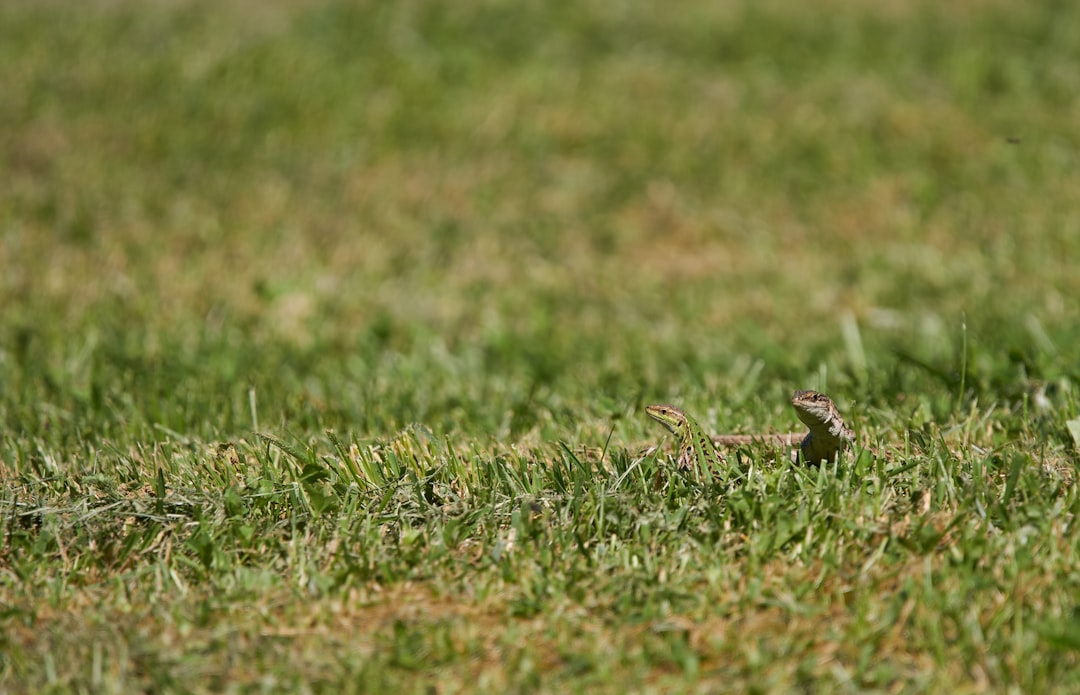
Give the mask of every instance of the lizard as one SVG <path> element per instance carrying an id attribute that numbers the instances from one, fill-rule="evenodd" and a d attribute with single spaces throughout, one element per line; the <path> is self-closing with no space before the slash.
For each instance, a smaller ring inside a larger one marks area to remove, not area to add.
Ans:
<path id="1" fill-rule="evenodd" d="M 797 416 L 810 430 L 801 441 L 798 453 L 792 452 L 794 461 L 801 457 L 804 462 L 817 465 L 824 461 L 834 462 L 842 448 L 853 446 L 855 439 L 854 433 L 845 423 L 834 402 L 825 394 L 810 390 L 798 390 L 793 395 L 791 401 Z"/>
<path id="2" fill-rule="evenodd" d="M 720 468 L 723 458 L 716 449 L 713 440 L 694 419 L 676 406 L 668 404 L 656 404 L 645 407 L 647 415 L 662 425 L 678 439 L 679 452 L 677 462 L 679 469 L 691 470 L 696 466 L 699 472 L 710 471 Z"/>
<path id="3" fill-rule="evenodd" d="M 791 448 L 792 461 L 797 463 L 800 458 L 805 462 L 817 465 L 822 461 L 833 461 L 841 450 L 854 442 L 854 433 L 846 425 L 836 406 L 828 396 L 817 391 L 801 390 L 793 394 L 791 401 L 798 417 L 810 430 L 805 433 L 787 433 L 752 435 L 720 435 L 709 437 L 693 418 L 677 407 L 669 404 L 648 405 L 645 413 L 666 427 L 679 441 L 678 464 L 680 468 L 691 468 L 695 462 L 701 465 L 717 465 L 724 459 L 716 449 L 715 445 L 734 446 L 763 442 L 775 442 Z"/>

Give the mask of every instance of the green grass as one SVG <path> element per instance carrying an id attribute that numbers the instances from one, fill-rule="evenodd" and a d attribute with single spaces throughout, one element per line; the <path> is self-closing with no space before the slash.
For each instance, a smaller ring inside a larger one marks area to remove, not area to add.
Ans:
<path id="1" fill-rule="evenodd" d="M 1080 435 L 1080 118 L 1080 11 L 1063 2 L 757 2 L 264 2 L 49 2 L 0 4 L 0 518 L 0 692 L 849 692 L 1072 692 L 1080 687 L 1080 498 L 1075 481 Z M 822 470 L 789 465 L 779 453 L 753 448 L 729 453 L 743 475 L 702 484 L 672 473 L 670 437 L 643 414 L 647 402 L 676 402 L 715 433 L 796 429 L 787 398 L 798 387 L 829 392 L 867 443 L 890 457 L 854 456 Z"/>

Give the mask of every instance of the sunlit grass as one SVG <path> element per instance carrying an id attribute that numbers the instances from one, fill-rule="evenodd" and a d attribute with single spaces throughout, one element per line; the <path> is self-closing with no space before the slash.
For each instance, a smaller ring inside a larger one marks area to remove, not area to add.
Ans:
<path id="1" fill-rule="evenodd" d="M 832 1 L 812 8 L 790 3 L 547 3 L 229 3 L 35 3 L 0 7 L 0 174 L 0 691 L 707 691 L 1069 691 L 1077 688 L 1077 361 L 1080 231 L 1077 166 L 1080 23 L 1071 7 L 1043 4 Z M 675 401 L 715 433 L 795 430 L 787 398 L 798 387 L 831 393 L 867 447 L 878 448 L 821 469 L 792 467 L 783 454 L 754 446 L 728 454 L 742 472 L 736 481 L 697 483 L 673 471 L 669 437 L 642 415 L 645 403 Z"/>

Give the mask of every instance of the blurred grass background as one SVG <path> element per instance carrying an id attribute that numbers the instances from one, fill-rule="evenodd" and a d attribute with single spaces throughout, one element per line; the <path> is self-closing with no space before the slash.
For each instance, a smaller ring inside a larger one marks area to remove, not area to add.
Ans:
<path id="1" fill-rule="evenodd" d="M 796 422 L 784 403 L 793 388 L 825 388 L 874 437 L 897 440 L 911 427 L 952 426 L 981 411 L 982 447 L 1015 441 L 1075 464 L 1064 422 L 1075 417 L 1080 279 L 1080 9 L 1067 2 L 863 0 L 732 2 L 321 2 L 168 0 L 154 3 L 49 1 L 0 4 L 0 455 L 12 496 L 27 476 L 116 475 L 117 457 L 179 442 L 200 451 L 263 430 L 328 451 L 327 428 L 356 443 L 386 440 L 414 422 L 477 453 L 558 442 L 626 447 L 662 439 L 640 416 L 645 402 L 678 401 L 716 431 L 790 429 Z M 158 468 L 133 457 L 125 474 L 135 485 L 151 482 Z"/>

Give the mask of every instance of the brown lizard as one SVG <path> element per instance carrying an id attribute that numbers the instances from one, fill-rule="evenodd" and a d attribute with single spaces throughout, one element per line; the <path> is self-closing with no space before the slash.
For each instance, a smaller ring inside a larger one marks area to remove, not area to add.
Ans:
<path id="1" fill-rule="evenodd" d="M 715 435 L 710 437 L 714 444 L 722 446 L 738 446 L 759 443 L 775 443 L 791 448 L 792 462 L 802 461 L 815 465 L 825 461 L 834 461 L 841 450 L 854 444 L 854 433 L 845 423 L 833 401 L 825 394 L 809 390 L 800 390 L 793 394 L 791 402 L 800 420 L 809 428 L 809 432 L 741 435 Z M 680 439 L 680 464 L 684 465 L 692 459 L 690 452 L 698 453 L 697 458 L 701 458 L 701 446 L 694 447 L 696 438 L 693 434 L 702 430 L 684 412 L 671 405 L 654 405 L 646 408 L 647 413 L 666 427 Z"/>
<path id="2" fill-rule="evenodd" d="M 803 461 L 816 465 L 823 461 L 833 462 L 841 450 L 854 444 L 855 439 L 854 432 L 848 428 L 833 401 L 825 394 L 810 390 L 800 390 L 793 394 L 791 401 L 798 417 L 810 430 L 802 440 L 797 455 L 793 450 L 793 460 L 800 456 Z"/>

